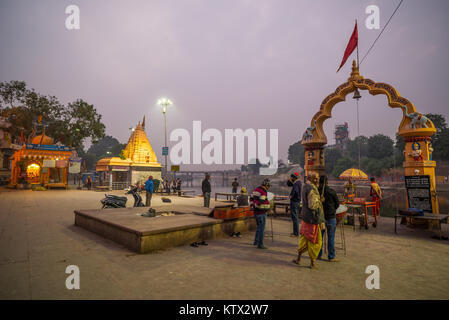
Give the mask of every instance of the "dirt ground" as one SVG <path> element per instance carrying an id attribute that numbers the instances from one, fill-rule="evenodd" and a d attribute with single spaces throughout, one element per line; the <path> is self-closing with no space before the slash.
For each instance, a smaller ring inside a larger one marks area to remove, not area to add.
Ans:
<path id="1" fill-rule="evenodd" d="M 364 229 L 345 227 L 347 254 L 337 249 L 337 255 L 342 261 L 335 263 L 319 261 L 319 270 L 308 269 L 309 262 L 307 256 L 300 267 L 290 262 L 296 255 L 297 239 L 289 237 L 292 222 L 285 218 L 273 219 L 273 240 L 271 236 L 271 220 L 267 220 L 265 243 L 269 250 L 260 250 L 252 246 L 254 231 L 239 238 L 228 238 L 208 241 L 208 246 L 193 247 L 184 246 L 149 254 L 136 254 L 113 242 L 74 226 L 74 209 L 98 209 L 104 193 L 84 190 L 22 191 L 2 189 L 0 193 L 0 299 L 241 299 L 449 299 L 449 241 L 431 239 L 432 232 L 399 226 L 399 233 L 394 235 L 394 219 L 381 217 L 377 228 Z M 65 285 L 68 276 L 65 272 L 68 265 L 77 265 L 80 271 L 80 290 L 68 290 Z M 366 289 L 366 280 L 369 275 L 365 271 L 370 264 L 379 267 L 380 289 Z M 202 198 L 185 198 L 171 197 L 175 203 L 202 204 Z M 159 196 L 153 196 L 153 205 L 163 204 Z M 443 234 L 449 236 L 448 224 L 443 224 Z M 341 236 L 337 233 L 337 246 Z M 133 201 L 129 196 L 128 207 Z M 120 195 L 124 192 L 113 192 Z"/>

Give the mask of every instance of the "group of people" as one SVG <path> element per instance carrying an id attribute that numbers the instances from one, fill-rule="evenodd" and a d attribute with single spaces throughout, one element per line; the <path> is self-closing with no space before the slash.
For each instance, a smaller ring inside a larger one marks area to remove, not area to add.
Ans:
<path id="1" fill-rule="evenodd" d="M 210 205 L 211 187 L 210 178 L 210 174 L 206 172 L 204 180 L 202 182 L 202 191 L 204 202 L 204 207 L 209 207 Z M 241 187 L 240 194 L 234 198 L 237 200 L 237 205 L 240 207 L 248 206 L 249 204 L 247 190 L 245 187 Z M 232 193 L 236 194 L 238 189 L 239 185 L 237 178 L 234 178 L 234 180 L 232 183 Z"/>
<path id="2" fill-rule="evenodd" d="M 167 179 L 162 182 L 162 187 L 169 195 L 172 191 L 175 195 L 177 192 L 179 197 L 181 194 L 181 189 L 182 181 L 180 178 L 174 179 L 171 180 L 171 181 Z"/>
<path id="3" fill-rule="evenodd" d="M 293 230 L 290 237 L 299 238 L 297 258 L 292 261 L 296 264 L 300 264 L 302 254 L 307 251 L 310 258 L 311 268 L 317 268 L 316 259 L 322 260 L 324 244 L 323 240 L 326 231 L 327 234 L 327 257 L 329 262 L 337 262 L 335 247 L 335 236 L 337 225 L 336 211 L 340 205 L 340 201 L 335 190 L 328 185 L 328 180 L 326 176 L 320 176 L 315 172 L 308 172 L 305 183 L 301 183 L 300 175 L 296 172 L 289 177 L 287 184 L 291 188 L 290 197 L 290 208 Z M 262 183 L 251 193 L 250 200 L 257 226 L 253 245 L 260 249 L 268 249 L 264 244 L 264 236 L 267 214 L 272 206 L 268 197 L 268 191 L 271 185 L 269 179 L 264 179 Z M 370 191 L 371 201 L 376 202 L 377 214 L 379 211 L 382 192 L 375 179 L 371 178 L 371 187 Z M 206 174 L 205 178 L 202 182 L 202 189 L 205 207 L 209 207 L 211 190 L 210 175 Z M 238 206 L 249 206 L 247 189 L 242 186 L 240 194 L 237 198 Z M 237 193 L 238 182 L 235 178 L 232 187 L 232 193 Z M 299 215 L 302 202 L 302 224 L 299 223 Z M 352 194 L 353 188 L 349 192 Z"/>
<path id="4" fill-rule="evenodd" d="M 177 192 L 179 197 L 181 194 L 181 186 L 182 182 L 181 179 L 174 179 L 170 182 L 168 179 L 164 180 L 162 180 L 162 185 L 160 185 L 160 181 L 157 179 L 153 179 L 153 176 L 149 176 L 144 186 L 146 195 L 146 199 L 145 204 L 147 206 L 151 206 L 151 201 L 153 193 L 159 189 L 159 187 L 161 187 L 163 191 L 164 189 L 169 195 L 172 188 L 174 194 L 175 193 Z"/>
<path id="5" fill-rule="evenodd" d="M 316 259 L 322 260 L 324 243 L 323 240 L 325 232 L 327 232 L 327 257 L 329 262 L 337 262 L 335 247 L 335 236 L 337 224 L 336 214 L 337 210 L 340 205 L 340 201 L 335 190 L 328 185 L 328 180 L 326 176 L 320 176 L 315 172 L 309 172 L 306 178 L 306 182 L 302 183 L 299 177 L 299 174 L 295 172 L 289 178 L 287 185 L 291 187 L 290 198 L 291 217 L 293 224 L 293 231 L 290 236 L 299 238 L 297 258 L 293 262 L 299 266 L 302 254 L 307 251 L 310 258 L 311 268 L 317 268 Z M 257 226 L 255 235 L 254 244 L 261 249 L 267 249 L 263 242 L 264 236 L 265 224 L 267 213 L 271 206 L 268 197 L 268 191 L 270 187 L 269 179 L 265 179 L 259 187 L 255 189 L 251 196 L 253 203 L 255 217 Z M 376 202 L 376 208 L 378 213 L 380 208 L 380 200 L 382 197 L 382 192 L 378 184 L 376 183 L 375 178 L 371 178 L 371 187 L 370 191 L 371 201 Z M 299 213 L 302 202 L 302 222 L 299 226 Z"/>

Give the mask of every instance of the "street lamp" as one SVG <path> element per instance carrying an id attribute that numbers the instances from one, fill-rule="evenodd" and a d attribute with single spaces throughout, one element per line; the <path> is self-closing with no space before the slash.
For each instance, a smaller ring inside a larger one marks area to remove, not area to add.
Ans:
<path id="1" fill-rule="evenodd" d="M 166 113 L 167 107 L 173 104 L 171 100 L 170 99 L 162 98 L 157 101 L 157 104 L 162 108 L 162 112 L 164 116 L 164 124 L 165 140 L 165 144 L 164 146 L 165 152 L 163 152 L 165 157 L 165 175 L 164 179 L 168 178 L 167 177 L 167 171 L 168 173 L 167 164 L 168 149 L 167 144 L 167 136 L 166 117 Z"/>

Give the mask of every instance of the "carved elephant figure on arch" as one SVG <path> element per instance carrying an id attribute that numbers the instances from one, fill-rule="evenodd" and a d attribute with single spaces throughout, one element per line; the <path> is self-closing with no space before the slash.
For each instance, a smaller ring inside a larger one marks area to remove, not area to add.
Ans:
<path id="1" fill-rule="evenodd" d="M 412 129 L 416 129 L 416 125 L 419 124 L 421 128 L 428 128 L 427 122 L 431 121 L 430 120 L 430 119 L 422 114 L 415 112 L 409 114 L 405 105 L 401 106 L 404 110 L 406 118 L 407 117 L 411 119 L 410 126 Z"/>

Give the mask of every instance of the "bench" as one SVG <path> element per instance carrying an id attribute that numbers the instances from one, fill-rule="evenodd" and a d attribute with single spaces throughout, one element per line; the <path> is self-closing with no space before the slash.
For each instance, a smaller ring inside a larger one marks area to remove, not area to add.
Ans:
<path id="1" fill-rule="evenodd" d="M 226 200 L 228 201 L 232 201 L 233 199 L 234 198 L 238 196 L 239 195 L 241 194 L 237 193 L 226 193 L 216 192 L 215 195 L 215 201 L 217 201 L 217 196 L 220 195 L 226 196 Z"/>
<path id="2" fill-rule="evenodd" d="M 68 185 L 64 183 L 48 183 L 44 186 L 49 189 L 54 188 L 61 188 L 68 189 Z"/>
<path id="3" fill-rule="evenodd" d="M 419 220 L 433 221 L 438 222 L 439 236 L 441 241 L 442 237 L 441 223 L 448 220 L 449 215 L 447 214 L 443 214 L 425 213 L 422 215 L 417 215 L 415 212 L 403 210 L 399 210 L 397 215 L 396 213 L 395 218 L 395 232 L 397 235 L 397 218 L 411 218 Z"/>

